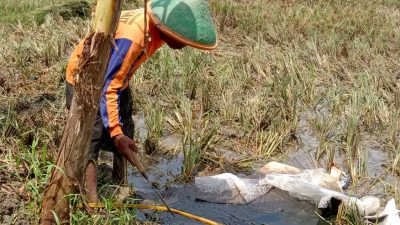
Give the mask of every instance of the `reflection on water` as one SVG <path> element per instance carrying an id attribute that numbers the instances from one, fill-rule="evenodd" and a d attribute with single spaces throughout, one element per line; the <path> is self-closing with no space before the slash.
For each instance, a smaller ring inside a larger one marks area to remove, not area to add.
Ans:
<path id="1" fill-rule="evenodd" d="M 291 197 L 284 191 L 273 189 L 267 194 L 247 205 L 219 204 L 200 201 L 196 200 L 196 190 L 193 184 L 173 184 L 174 177 L 180 174 L 182 163 L 182 154 L 172 158 L 166 158 L 163 156 L 156 157 L 157 163 L 148 166 L 147 171 L 151 181 L 157 182 L 160 187 L 162 193 L 170 207 L 185 211 L 206 218 L 225 224 L 254 224 L 295 225 L 314 225 L 321 224 L 314 212 L 315 206 L 305 201 L 300 201 Z M 161 205 L 161 203 L 145 181 L 136 172 L 131 171 L 128 181 L 136 188 L 136 198 L 146 199 L 150 199 Z M 163 224 L 175 224 L 188 225 L 201 223 L 179 216 L 173 217 L 167 213 L 158 213 L 158 217 Z M 146 219 L 143 214 L 138 213 L 139 218 Z"/>

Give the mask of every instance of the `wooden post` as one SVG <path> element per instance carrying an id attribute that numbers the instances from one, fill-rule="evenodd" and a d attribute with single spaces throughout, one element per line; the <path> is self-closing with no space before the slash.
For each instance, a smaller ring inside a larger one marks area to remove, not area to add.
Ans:
<path id="1" fill-rule="evenodd" d="M 53 169 L 50 181 L 44 195 L 42 203 L 40 222 L 42 224 L 55 224 L 55 214 L 61 223 L 69 223 L 69 206 L 68 195 L 76 193 L 84 193 L 84 180 L 85 158 L 87 154 L 95 118 L 99 107 L 99 101 L 104 80 L 104 76 L 110 55 L 113 35 L 116 29 L 121 10 L 122 0 L 98 0 L 94 17 L 92 20 L 92 29 L 86 37 L 83 52 L 80 58 L 78 67 L 74 72 L 75 83 L 74 90 L 74 95 L 66 126 L 65 127 L 61 144 L 59 149 L 57 161 L 57 167 Z"/>

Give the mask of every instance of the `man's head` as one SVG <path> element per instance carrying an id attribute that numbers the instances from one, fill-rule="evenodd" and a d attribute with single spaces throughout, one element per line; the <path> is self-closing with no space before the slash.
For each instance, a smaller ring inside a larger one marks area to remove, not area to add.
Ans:
<path id="1" fill-rule="evenodd" d="M 161 39 L 171 48 L 174 49 L 181 49 L 185 47 L 187 45 L 176 40 L 172 37 L 169 36 L 161 31 L 160 34 Z"/>
<path id="2" fill-rule="evenodd" d="M 185 46 L 189 46 L 200 49 L 209 50 L 215 49 L 217 45 L 216 40 L 216 32 L 208 5 L 207 0 L 152 0 L 148 4 L 148 9 L 149 15 L 152 21 L 161 32 L 161 39 L 165 41 L 168 45 L 170 47 L 174 49 L 179 49 Z"/>

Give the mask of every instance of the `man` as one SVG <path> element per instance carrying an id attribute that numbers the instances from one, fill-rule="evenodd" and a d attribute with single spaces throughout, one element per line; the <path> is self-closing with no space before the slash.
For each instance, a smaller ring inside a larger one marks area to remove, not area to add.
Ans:
<path id="1" fill-rule="evenodd" d="M 190 46 L 205 50 L 213 50 L 216 46 L 216 33 L 207 3 L 203 0 L 154 0 L 148 3 L 147 25 L 144 30 L 144 10 L 140 9 L 122 12 L 114 38 L 116 44 L 112 50 L 106 73 L 100 101 L 100 109 L 95 121 L 86 170 L 86 186 L 88 193 L 88 201 L 97 202 L 97 157 L 100 149 L 114 151 L 113 172 L 113 178 L 120 182 L 124 180 L 124 158 L 131 158 L 131 151 L 138 152 L 133 140 L 134 126 L 132 118 L 132 98 L 129 86 L 129 81 L 139 66 L 155 53 L 165 42 L 171 49 L 180 49 L 186 46 Z M 83 48 L 83 41 L 80 42 L 71 55 L 67 68 L 66 87 L 67 107 L 70 107 L 73 93 L 74 77 L 74 72 Z M 148 37 L 146 42 L 144 36 Z M 144 35 L 146 30 L 148 35 Z"/>

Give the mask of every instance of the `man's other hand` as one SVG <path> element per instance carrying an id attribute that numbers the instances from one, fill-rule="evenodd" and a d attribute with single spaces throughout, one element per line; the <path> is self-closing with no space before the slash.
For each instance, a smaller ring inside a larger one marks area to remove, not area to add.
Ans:
<path id="1" fill-rule="evenodd" d="M 138 151 L 135 142 L 130 138 L 122 134 L 121 134 L 119 135 L 118 135 L 113 138 L 115 146 L 116 146 L 119 153 L 129 161 L 131 161 L 131 157 L 132 157 L 131 151 L 135 152 L 137 153 Z"/>

